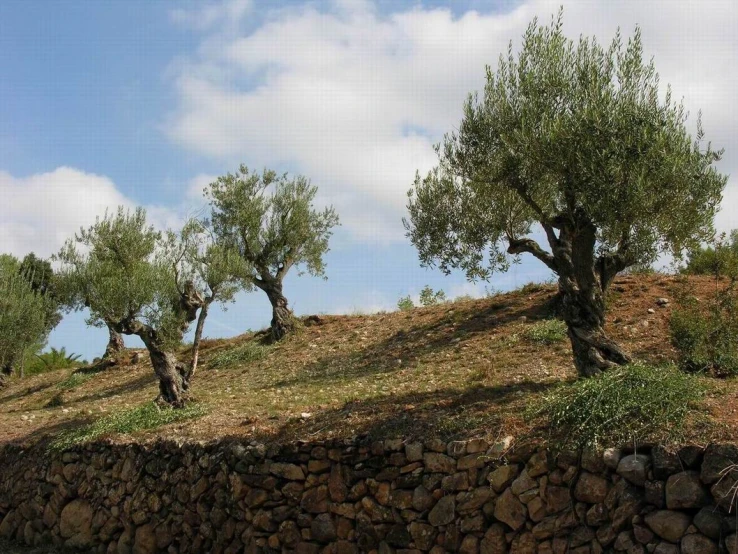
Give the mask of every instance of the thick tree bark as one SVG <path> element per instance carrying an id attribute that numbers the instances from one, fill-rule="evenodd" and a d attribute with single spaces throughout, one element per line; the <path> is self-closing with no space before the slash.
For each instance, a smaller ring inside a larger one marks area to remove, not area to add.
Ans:
<path id="1" fill-rule="evenodd" d="M 109 340 L 104 354 L 102 360 L 115 358 L 122 353 L 125 347 L 122 336 L 110 326 L 108 326 L 109 336 Z"/>
<path id="2" fill-rule="evenodd" d="M 153 369 L 159 380 L 160 399 L 174 407 L 182 407 L 185 403 L 184 395 L 188 385 L 180 364 L 178 364 L 176 357 L 171 353 L 156 347 L 147 347 L 149 352 Z"/>
<path id="3" fill-rule="evenodd" d="M 576 284 L 560 280 L 559 285 L 561 296 L 561 314 L 567 325 L 569 337 L 572 345 L 574 364 L 580 376 L 590 377 L 618 365 L 628 363 L 631 359 L 620 347 L 617 343 L 607 337 L 604 331 L 605 305 L 603 292 L 596 286 L 594 290 L 584 290 Z"/>
<path id="4" fill-rule="evenodd" d="M 566 324 L 573 351 L 574 364 L 580 376 L 590 377 L 615 366 L 630 362 L 630 358 L 616 342 L 607 337 L 604 330 L 605 314 L 605 292 L 615 275 L 627 266 L 628 235 L 624 235 L 616 254 L 607 254 L 595 259 L 595 251 L 597 240 L 597 228 L 583 212 L 574 207 L 575 203 L 572 198 L 570 211 L 553 218 L 546 218 L 540 208 L 532 206 L 542 218 L 540 222 L 546 233 L 551 252 L 545 252 L 533 239 L 518 239 L 510 235 L 508 252 L 512 254 L 530 253 L 544 263 L 558 276 L 560 303 L 559 312 Z"/>
<path id="5" fill-rule="evenodd" d="M 272 306 L 273 316 L 271 322 L 271 332 L 273 340 L 278 341 L 294 330 L 294 316 L 289 308 L 287 299 L 283 296 L 281 283 L 276 283 L 264 289 L 269 299 Z"/>
<path id="6" fill-rule="evenodd" d="M 185 403 L 185 393 L 189 388 L 185 369 L 183 364 L 179 363 L 175 355 L 167 350 L 161 338 L 155 329 L 136 320 L 120 322 L 115 331 L 137 335 L 144 343 L 149 353 L 152 366 L 159 381 L 159 389 L 160 393 L 158 398 L 174 407 L 183 407 Z"/>
<path id="7" fill-rule="evenodd" d="M 568 327 L 568 333 L 572 346 L 575 366 L 580 376 L 589 377 L 616 366 L 630 362 L 630 358 L 616 342 L 607 337 L 604 330 L 605 314 L 605 292 L 614 274 L 603 275 L 599 260 L 595 260 L 596 228 L 585 216 L 578 214 L 573 223 L 562 225 L 559 236 L 552 248 L 559 280 L 559 289 L 562 297 L 561 308 L 562 316 Z"/>

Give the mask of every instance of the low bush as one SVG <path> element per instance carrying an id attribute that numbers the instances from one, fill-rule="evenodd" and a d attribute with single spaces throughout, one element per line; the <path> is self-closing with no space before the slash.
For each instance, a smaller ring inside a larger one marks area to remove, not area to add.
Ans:
<path id="1" fill-rule="evenodd" d="M 738 295 L 733 284 L 719 290 L 703 305 L 693 296 L 685 294 L 679 298 L 670 318 L 670 330 L 672 343 L 679 353 L 679 363 L 683 370 L 691 372 L 702 372 L 719 377 L 738 375 Z"/>
<path id="2" fill-rule="evenodd" d="M 619 446 L 653 440 L 666 441 L 676 439 L 682 431 L 689 411 L 705 392 L 697 377 L 683 373 L 674 365 L 655 366 L 638 363 L 605 372 L 598 376 L 561 385 L 550 394 L 543 397 L 542 404 L 530 412 L 530 416 L 540 419 L 549 430 L 552 443 L 564 448 Z"/>
<path id="3" fill-rule="evenodd" d="M 567 327 L 564 321 L 554 319 L 548 319 L 539 321 L 527 326 L 523 332 L 523 336 L 530 341 L 539 344 L 547 345 L 566 340 L 567 336 Z"/>
<path id="4" fill-rule="evenodd" d="M 415 307 L 413 302 L 409 295 L 399 299 L 397 304 L 399 311 L 407 311 L 412 309 Z"/>
<path id="5" fill-rule="evenodd" d="M 177 409 L 166 406 L 162 407 L 153 402 L 138 407 L 106 415 L 89 424 L 62 433 L 51 443 L 50 448 L 57 450 L 64 450 L 77 444 L 81 444 L 114 433 L 128 434 L 144 430 L 153 429 L 168 424 L 200 417 L 207 412 L 202 404 L 190 403 L 183 408 Z"/>
<path id="6" fill-rule="evenodd" d="M 430 286 L 426 285 L 421 291 L 419 296 L 420 304 L 425 307 L 432 306 L 446 302 L 447 298 L 443 290 L 434 291 Z"/>
<path id="7" fill-rule="evenodd" d="M 236 347 L 221 351 L 217 353 L 211 358 L 207 364 L 209 368 L 214 369 L 237 367 L 245 364 L 263 359 L 268 353 L 268 347 L 254 342 L 246 342 Z"/>

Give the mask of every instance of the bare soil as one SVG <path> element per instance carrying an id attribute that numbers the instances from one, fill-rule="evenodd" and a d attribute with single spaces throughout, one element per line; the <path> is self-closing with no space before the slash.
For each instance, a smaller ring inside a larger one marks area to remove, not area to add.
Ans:
<path id="1" fill-rule="evenodd" d="M 275 345 L 268 346 L 260 359 L 217 369 L 207 367 L 216 356 L 251 341 L 260 344 L 264 334 L 247 334 L 230 339 L 204 341 L 201 366 L 192 384 L 193 400 L 205 404 L 209 413 L 202 418 L 128 436 L 109 437 L 117 441 L 157 439 L 209 440 L 226 436 L 280 441 L 352 436 L 366 433 L 376 436 L 503 436 L 531 431 L 531 423 L 524 415 L 542 396 L 563 381 L 576 379 L 568 339 L 551 345 L 538 344 L 526 337 L 525 328 L 550 316 L 555 286 L 529 285 L 513 292 L 479 300 L 463 300 L 426 308 L 361 316 L 322 316 L 309 318 L 295 335 Z M 0 442 L 37 442 L 106 414 L 150 402 L 157 395 L 157 383 L 146 355 L 143 363 L 114 367 L 68 389 L 63 384 L 73 370 L 61 370 L 13 382 L 0 392 Z M 669 340 L 668 321 L 677 289 L 684 286 L 683 278 L 659 274 L 651 276 L 626 276 L 618 278 L 609 290 L 607 332 L 624 345 L 634 358 L 658 363 L 677 359 Z M 699 443 L 738 436 L 738 381 L 705 378 L 710 390 L 703 407 L 711 426 L 700 426 L 689 439 Z M 686 286 L 699 298 L 706 298 L 716 290 L 713 279 L 692 276 Z M 657 306 L 658 297 L 673 300 L 664 307 Z"/>

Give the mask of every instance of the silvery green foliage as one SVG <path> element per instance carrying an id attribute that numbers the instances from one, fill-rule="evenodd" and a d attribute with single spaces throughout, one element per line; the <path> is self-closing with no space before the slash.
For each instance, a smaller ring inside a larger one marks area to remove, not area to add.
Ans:
<path id="1" fill-rule="evenodd" d="M 273 171 L 265 170 L 261 173 L 251 172 L 245 165 L 241 165 L 236 173 L 221 176 L 205 190 L 212 208 L 211 224 L 215 235 L 221 240 L 235 246 L 241 256 L 251 267 L 251 281 L 256 282 L 269 276 L 280 280 L 292 266 L 303 266 L 311 275 L 324 276 L 323 256 L 328 250 L 328 242 L 333 229 L 338 223 L 338 216 L 332 207 L 319 211 L 312 206 L 317 190 L 304 176 L 290 178 L 285 174 L 279 175 Z"/>
<path id="2" fill-rule="evenodd" d="M 88 229 L 82 229 L 73 239 L 69 239 L 55 258 L 61 263 L 60 276 L 69 303 L 89 308 L 88 324 L 100 327 L 110 324 L 125 333 L 133 322 L 140 322 L 160 331 L 167 339 L 177 343 L 181 336 L 180 328 L 182 321 L 177 309 L 178 298 L 173 269 L 162 256 L 162 235 L 146 222 L 146 213 L 142 207 L 130 212 L 121 208 L 114 214 L 107 213 Z"/>
<path id="3" fill-rule="evenodd" d="M 240 256 L 235 248 L 220 241 L 204 223 L 196 219 L 189 219 L 179 233 L 169 230 L 164 237 L 162 253 L 165 263 L 172 268 L 176 287 L 181 294 L 188 293 L 185 289 L 189 287 L 204 301 L 232 302 L 237 292 L 244 289 L 250 290 L 252 286 L 248 279 L 251 268 Z"/>
<path id="4" fill-rule="evenodd" d="M 10 255 L 1 255 L 0 260 L 0 373 L 12 373 L 14 364 L 20 360 L 26 348 L 42 343 L 49 331 L 47 318 L 50 300 L 33 288 L 32 283 L 21 274 L 19 261 Z"/>
<path id="5" fill-rule="evenodd" d="M 516 56 L 511 44 L 506 57 L 501 55 L 496 72 L 487 67 L 485 90 L 469 96 L 458 131 L 448 134 L 437 148 L 439 165 L 424 177 L 418 175 L 409 194 L 409 219 L 404 222 L 425 266 L 438 264 L 443 271 L 462 268 L 470 279 L 487 278 L 494 272 L 507 270 L 514 254 L 529 252 L 557 271 L 554 263 L 529 235 L 538 227 L 553 244 L 558 222 L 586 219 L 595 225 L 599 261 L 618 258 L 613 267 L 621 268 L 652 261 L 663 250 L 679 255 L 711 234 L 713 220 L 727 179 L 713 167 L 723 153 L 704 143 L 699 117 L 695 141 L 686 129 L 687 115 L 681 103 L 674 102 L 669 87 L 664 97 L 659 94 L 659 77 L 652 62 L 644 62 L 639 28 L 624 46 L 619 33 L 607 48 L 583 36 L 575 43 L 562 33 L 562 13 L 548 26 L 541 26 L 534 20 L 524 35 L 522 48 Z"/>

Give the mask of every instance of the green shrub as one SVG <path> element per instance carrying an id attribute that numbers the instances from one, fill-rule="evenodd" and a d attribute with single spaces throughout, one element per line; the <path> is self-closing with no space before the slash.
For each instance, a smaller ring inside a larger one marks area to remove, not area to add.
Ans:
<path id="1" fill-rule="evenodd" d="M 94 440 L 103 436 L 118 433 L 128 434 L 144 430 L 157 428 L 161 426 L 177 422 L 200 417 L 206 413 L 205 407 L 201 404 L 191 403 L 182 408 L 160 407 L 155 403 L 151 402 L 138 407 L 106 415 L 89 424 L 61 433 L 50 445 L 52 449 L 63 450 L 75 445 Z"/>
<path id="2" fill-rule="evenodd" d="M 419 300 L 421 305 L 425 307 L 432 306 L 442 303 L 446 302 L 446 296 L 443 290 L 434 291 L 430 286 L 426 285 L 421 291 Z"/>
<path id="3" fill-rule="evenodd" d="M 656 366 L 641 364 L 632 365 L 609 371 L 595 377 L 561 385 L 543 399 L 541 407 L 531 411 L 534 417 L 541 418 L 550 431 L 553 443 L 565 448 L 616 446 L 638 443 L 648 440 L 667 440 L 677 438 L 683 427 L 691 405 L 700 399 L 704 391 L 698 379 L 682 372 L 674 365 Z"/>
<path id="4" fill-rule="evenodd" d="M 683 273 L 695 275 L 709 275 L 718 276 L 733 273 L 738 269 L 738 229 L 731 231 L 729 236 L 722 234 L 715 239 L 706 247 L 693 250 L 689 253 L 687 266 L 681 270 Z"/>
<path id="5" fill-rule="evenodd" d="M 731 285 L 717 291 L 715 295 L 709 299 L 703 309 L 695 297 L 684 294 L 677 301 L 677 306 L 673 309 L 670 319 L 670 330 L 672 343 L 679 353 L 679 363 L 683 370 L 693 372 L 704 372 L 717 377 L 738 375 L 738 299 L 735 287 Z"/>
<path id="6" fill-rule="evenodd" d="M 412 309 L 415 307 L 413 302 L 409 295 L 399 299 L 397 304 L 399 311 L 407 311 Z"/>
<path id="7" fill-rule="evenodd" d="M 86 361 L 81 359 L 80 355 L 71 353 L 67 353 L 65 347 L 58 349 L 52 347 L 49 352 L 45 352 L 41 354 L 35 354 L 28 359 L 25 371 L 26 375 L 33 375 L 61 369 L 66 369 L 86 365 Z"/>
<path id="8" fill-rule="evenodd" d="M 567 327 L 564 321 L 556 319 L 548 319 L 536 322 L 526 327 L 523 334 L 526 339 L 532 342 L 546 345 L 564 341 L 567 337 Z"/>
<path id="9" fill-rule="evenodd" d="M 221 351 L 215 354 L 208 362 L 208 367 L 212 369 L 216 369 L 237 367 L 247 363 L 254 362 L 263 359 L 268 354 L 268 347 L 254 342 L 246 342 L 236 347 Z"/>

